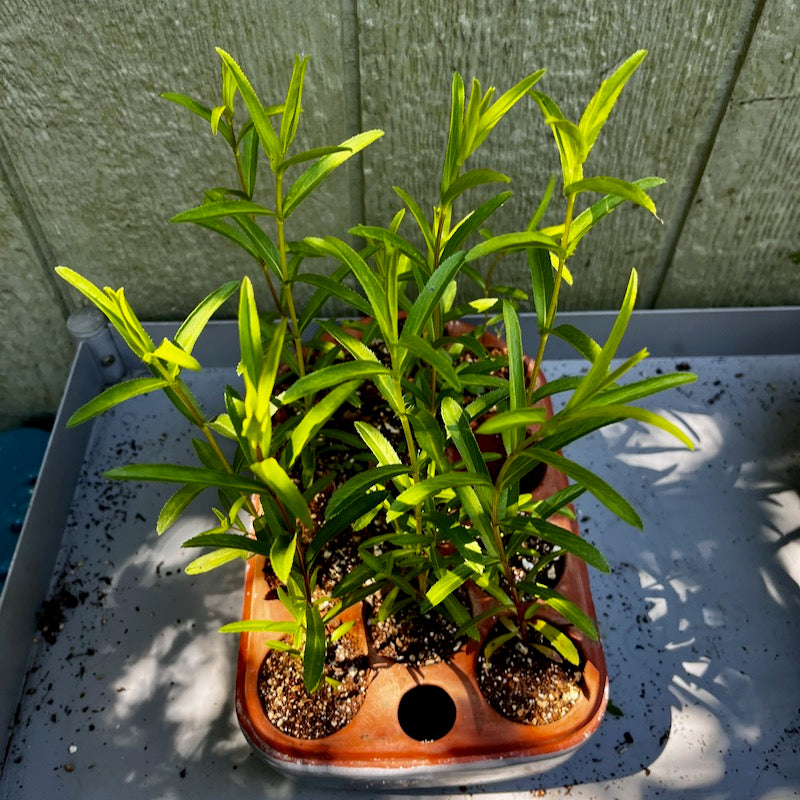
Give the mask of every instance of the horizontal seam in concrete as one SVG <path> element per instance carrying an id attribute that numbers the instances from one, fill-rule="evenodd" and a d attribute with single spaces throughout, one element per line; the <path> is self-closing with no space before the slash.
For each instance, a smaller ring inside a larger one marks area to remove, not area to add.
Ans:
<path id="1" fill-rule="evenodd" d="M 767 0 L 757 0 L 753 13 L 749 20 L 734 64 L 727 82 L 723 88 L 722 95 L 704 146 L 699 154 L 697 166 L 690 186 L 683 196 L 679 204 L 680 214 L 671 232 L 668 236 L 657 272 L 659 277 L 654 291 L 645 306 L 652 309 L 656 308 L 663 290 L 692 207 L 713 151 L 723 121 L 762 15 Z"/>
<path id="2" fill-rule="evenodd" d="M 0 135 L 0 176 L 8 188 L 13 206 L 27 235 L 39 265 L 44 281 L 51 286 L 65 321 L 72 311 L 70 304 L 58 283 L 53 269 L 56 264 L 54 253 L 45 234 L 19 175 L 14 167 L 10 154 L 3 138 Z"/>

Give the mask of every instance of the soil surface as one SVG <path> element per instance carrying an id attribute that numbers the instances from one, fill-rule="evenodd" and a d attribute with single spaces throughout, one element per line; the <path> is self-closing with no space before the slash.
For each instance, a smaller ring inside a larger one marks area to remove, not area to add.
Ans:
<path id="1" fill-rule="evenodd" d="M 302 662 L 298 657 L 284 651 L 268 650 L 259 673 L 258 688 L 267 718 L 281 731 L 296 738 L 315 739 L 331 735 L 351 721 L 363 703 L 367 688 L 374 674 L 367 657 L 340 652 L 327 660 L 326 676 L 339 683 L 335 687 L 326 682 L 315 694 L 309 694 L 303 685 Z"/>
<path id="2" fill-rule="evenodd" d="M 530 725 L 545 725 L 563 718 L 573 707 L 581 696 L 582 671 L 568 664 L 559 664 L 532 647 L 517 643 L 502 646 L 492 654 L 491 659 L 487 662 L 481 653 L 478 659 L 478 682 L 487 702 L 504 717 Z"/>

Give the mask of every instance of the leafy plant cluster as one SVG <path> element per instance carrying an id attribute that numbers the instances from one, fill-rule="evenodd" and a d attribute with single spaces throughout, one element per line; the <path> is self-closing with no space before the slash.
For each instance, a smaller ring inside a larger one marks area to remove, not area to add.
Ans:
<path id="1" fill-rule="evenodd" d="M 568 261 L 592 227 L 626 200 L 657 213 L 648 191 L 664 181 L 585 176 L 584 166 L 616 99 L 646 53 L 637 51 L 603 82 L 576 124 L 566 118 L 552 99 L 535 88 L 545 71 L 533 72 L 500 96 L 454 75 L 447 142 L 438 199 L 429 209 L 396 186 L 400 209 L 386 227 L 359 224 L 347 232 L 362 242 L 360 249 L 333 235 L 293 241 L 286 234 L 290 217 L 336 168 L 383 135 L 378 129 L 359 134 L 339 144 L 296 152 L 307 59 L 296 58 L 284 100 L 265 107 L 234 58 L 218 49 L 222 67 L 221 103 L 213 108 L 180 94 L 163 95 L 204 119 L 230 148 L 237 181 L 235 188 L 209 189 L 202 204 L 175 216 L 173 222 L 191 222 L 223 235 L 250 254 L 259 266 L 274 308 L 260 313 L 250 278 L 226 284 L 199 303 L 171 340 L 152 341 L 121 290 L 101 289 L 69 268 L 57 272 L 101 310 L 151 374 L 112 386 L 75 413 L 69 424 L 81 423 L 128 399 L 160 388 L 200 433 L 193 442 L 200 465 L 135 464 L 110 470 L 110 478 L 172 482 L 179 486 L 160 513 L 156 529 L 163 534 L 203 490 L 217 491 L 216 526 L 185 541 L 185 547 L 212 548 L 186 569 L 198 573 L 257 553 L 268 558 L 291 622 L 234 622 L 224 630 L 266 630 L 286 635 L 269 643 L 302 656 L 306 689 L 313 691 L 323 682 L 326 647 L 350 628 L 339 620 L 343 609 L 380 592 L 382 615 L 440 610 L 466 635 L 478 638 L 478 625 L 491 616 L 506 627 L 493 646 L 538 631 L 549 644 L 543 649 L 575 663 L 579 658 L 572 640 L 538 613 L 547 606 L 591 638 L 598 634 L 586 614 L 541 579 L 553 559 L 568 553 L 603 571 L 609 567 L 600 550 L 550 520 L 587 490 L 623 520 L 641 527 L 635 509 L 601 478 L 561 454 L 562 447 L 602 427 L 628 418 L 661 427 L 691 448 L 687 435 L 668 420 L 630 403 L 694 379 L 685 372 L 623 383 L 622 378 L 648 354 L 645 349 L 616 366 L 614 360 L 636 300 L 637 274 L 632 272 L 617 320 L 605 344 L 556 319 L 562 286 L 572 281 Z M 564 221 L 542 228 L 542 221 L 556 194 L 553 178 L 524 230 L 491 235 L 485 227 L 512 195 L 506 188 L 477 204 L 468 203 L 476 187 L 507 185 L 509 176 L 470 163 L 477 150 L 511 109 L 526 98 L 552 131 L 560 161 Z M 202 368 L 192 350 L 207 321 L 237 290 L 241 385 L 224 389 L 224 409 L 207 414 L 183 374 Z M 517 299 L 490 281 L 497 260 L 514 253 L 525 254 L 540 341 L 534 358 L 524 357 Z M 320 589 L 320 557 L 334 539 L 359 533 L 359 564 L 329 592 Z M 586 373 L 545 383 L 538 379 L 550 336 L 563 338 L 587 360 Z M 533 473 L 546 464 L 572 478 L 570 487 L 542 500 L 532 494 Z M 351 307 L 360 322 L 321 321 L 313 336 L 311 325 L 330 298 Z M 484 613 L 474 617 L 457 590 L 470 580 L 492 600 Z M 502 324 L 506 352 L 486 347 L 482 332 L 490 325 Z M 385 410 L 386 425 L 357 415 L 368 395 Z M 470 311 L 485 315 L 486 324 L 465 333 L 452 324 Z M 547 415 L 544 400 L 558 394 L 567 398 L 558 413 Z M 475 300 L 456 305 L 461 284 L 474 287 Z M 296 301 L 298 283 L 314 287 L 302 309 Z M 314 511 L 318 496 L 327 497 L 321 514 Z M 528 566 L 521 573 L 512 566 L 521 557 Z M 578 210 L 585 195 L 601 195 Z M 242 123 L 236 95 L 247 111 Z"/>

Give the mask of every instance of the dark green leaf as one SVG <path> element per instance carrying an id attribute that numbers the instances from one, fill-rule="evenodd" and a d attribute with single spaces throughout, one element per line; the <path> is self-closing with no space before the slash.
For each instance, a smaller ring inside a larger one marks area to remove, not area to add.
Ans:
<path id="1" fill-rule="evenodd" d="M 288 404 L 307 396 L 328 388 L 339 385 L 347 381 L 359 381 L 379 375 L 391 375 L 390 370 L 382 365 L 375 364 L 365 361 L 348 361 L 317 369 L 298 380 L 278 398 L 284 404 Z"/>
<path id="2" fill-rule="evenodd" d="M 188 485 L 180 488 L 169 498 L 162 508 L 158 518 L 156 528 L 158 535 L 162 534 L 170 527 L 174 524 L 192 501 L 196 497 L 206 488 L 201 485 Z"/>
<path id="3" fill-rule="evenodd" d="M 218 470 L 210 470 L 205 468 L 164 464 L 133 464 L 110 469 L 103 474 L 110 479 L 144 481 L 171 482 L 198 485 L 206 487 L 229 489 L 249 494 L 263 491 L 263 485 L 248 478 Z"/>
<path id="4" fill-rule="evenodd" d="M 432 317 L 433 313 L 449 283 L 453 280 L 464 263 L 464 254 L 459 251 L 440 264 L 427 281 L 413 305 L 406 319 L 401 336 L 401 341 L 407 337 L 418 336 L 422 335 L 424 327 Z"/>
<path id="5" fill-rule="evenodd" d="M 267 556 L 269 555 L 269 549 L 266 543 L 245 535 L 225 533 L 207 533 L 198 535 L 187 540 L 181 546 L 185 548 L 207 547 L 232 549 Z"/>
<path id="6" fill-rule="evenodd" d="M 306 638 L 303 659 L 304 686 L 309 693 L 314 693 L 320 686 L 324 677 L 324 662 L 326 646 L 324 623 L 317 609 L 312 605 L 308 605 L 306 609 Z"/>
<path id="7" fill-rule="evenodd" d="M 583 486 L 602 503 L 623 520 L 638 528 L 642 528 L 642 522 L 638 515 L 628 502 L 604 481 L 584 467 L 556 453 L 536 447 L 530 447 L 526 452 L 528 456 L 539 460 L 563 472 L 575 481 Z"/>

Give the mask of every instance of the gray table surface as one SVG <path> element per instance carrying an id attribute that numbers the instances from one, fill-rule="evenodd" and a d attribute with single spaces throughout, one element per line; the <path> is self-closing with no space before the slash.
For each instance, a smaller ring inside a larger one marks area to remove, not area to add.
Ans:
<path id="1" fill-rule="evenodd" d="M 613 573 L 591 575 L 617 715 L 608 714 L 595 736 L 565 764 L 525 779 L 490 785 L 389 793 L 382 796 L 470 796 L 604 798 L 740 798 L 774 800 L 800 796 L 800 540 L 800 355 L 653 358 L 637 374 L 673 370 L 678 362 L 688 362 L 699 380 L 651 402 L 687 426 L 698 446 L 687 452 L 661 432 L 622 423 L 569 448 L 567 454 L 598 472 L 634 503 L 645 523 L 644 533 L 627 527 L 589 497 L 580 499 L 577 509 L 583 534 L 607 553 Z M 308 798 L 339 796 L 335 791 L 308 787 L 274 773 L 254 755 L 238 728 L 233 703 L 237 638 L 216 633 L 220 624 L 240 617 L 243 570 L 235 566 L 194 578 L 181 571 L 189 557 L 179 543 L 208 518 L 203 504 L 196 505 L 176 528 L 159 539 L 154 522 L 169 488 L 107 482 L 100 474 L 106 468 L 131 461 L 192 460 L 189 433 L 167 402 L 156 394 L 141 398 L 98 419 L 93 428 L 55 562 L 50 595 L 65 589 L 79 602 L 64 609 L 65 625 L 52 645 L 36 637 L 0 780 L 0 798 L 227 798 L 231 797 Z M 215 399 L 228 373 L 214 368 L 196 381 L 198 394 Z M 546 366 L 550 379 L 575 368 L 575 362 L 553 361 Z"/>

